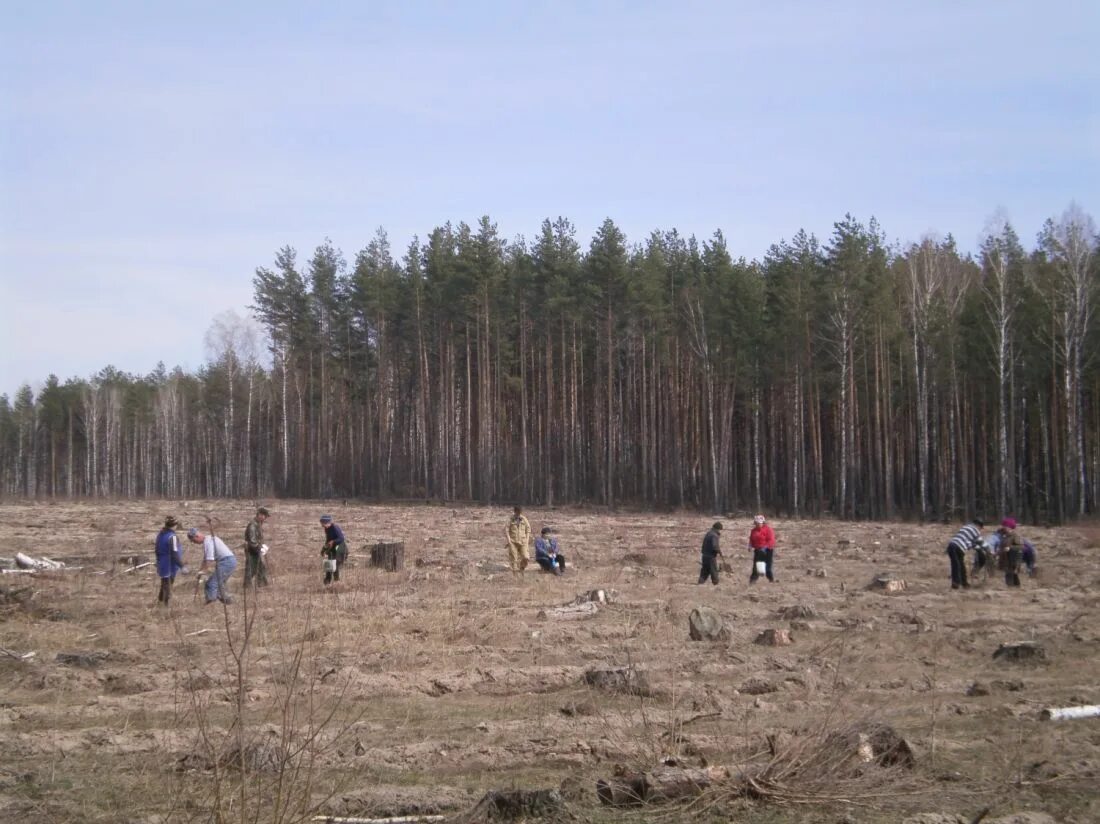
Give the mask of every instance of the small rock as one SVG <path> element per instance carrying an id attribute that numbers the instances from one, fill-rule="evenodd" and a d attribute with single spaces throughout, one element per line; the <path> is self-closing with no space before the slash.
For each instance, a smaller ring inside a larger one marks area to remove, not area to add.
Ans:
<path id="1" fill-rule="evenodd" d="M 1014 679 L 1012 680 L 996 680 L 991 682 L 991 687 L 1008 692 L 1018 692 L 1024 690 L 1024 683 L 1020 680 Z"/>
<path id="2" fill-rule="evenodd" d="M 991 693 L 989 687 L 981 682 L 975 681 L 966 689 L 966 695 L 971 696 L 987 696 Z"/>
<path id="3" fill-rule="evenodd" d="M 486 722 L 481 722 L 476 725 L 476 730 L 483 732 L 489 732 L 489 727 Z"/>

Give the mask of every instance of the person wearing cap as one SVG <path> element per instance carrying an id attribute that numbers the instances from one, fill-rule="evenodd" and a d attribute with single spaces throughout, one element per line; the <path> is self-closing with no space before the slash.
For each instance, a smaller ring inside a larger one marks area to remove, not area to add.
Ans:
<path id="1" fill-rule="evenodd" d="M 1005 576 L 1006 586 L 1015 587 L 1021 586 L 1019 574 L 1022 557 L 1022 548 L 1020 539 L 1016 531 L 1018 522 L 1012 517 L 1005 517 L 998 529 L 1000 552 L 999 556 L 1000 566 Z"/>
<path id="2" fill-rule="evenodd" d="M 199 572 L 206 575 L 204 588 L 206 605 L 218 600 L 225 604 L 230 604 L 232 600 L 228 593 L 227 584 L 228 579 L 237 568 L 237 561 L 233 553 L 221 538 L 213 534 L 207 535 L 197 528 L 190 528 L 187 533 L 189 540 L 203 546 L 203 559 Z"/>
<path id="3" fill-rule="evenodd" d="M 550 527 L 543 527 L 540 534 L 534 541 L 536 563 L 545 571 L 558 575 L 562 575 L 565 569 L 565 558 L 559 551 L 559 544 Z"/>
<path id="4" fill-rule="evenodd" d="M 715 586 L 719 583 L 718 557 L 722 554 L 720 550 L 720 534 L 722 530 L 722 522 L 715 522 L 705 536 L 702 543 L 701 554 L 701 567 L 698 584 L 703 584 L 709 578 Z"/>
<path id="5" fill-rule="evenodd" d="M 335 569 L 330 569 L 326 566 L 323 583 L 327 586 L 333 582 L 338 582 L 340 577 L 340 570 L 347 556 L 347 549 L 345 537 L 341 528 L 334 521 L 331 515 L 324 514 L 319 519 L 325 533 L 325 542 L 321 550 L 321 556 L 327 560 L 335 561 Z"/>
<path id="6" fill-rule="evenodd" d="M 159 581 L 158 603 L 168 606 L 170 601 L 172 585 L 177 572 L 184 568 L 181 545 L 174 529 L 180 525 L 175 517 L 168 516 L 165 521 L 155 540 L 155 553 L 157 570 Z"/>
<path id="7" fill-rule="evenodd" d="M 760 574 L 759 564 L 763 564 L 766 577 L 771 582 L 775 582 L 773 571 L 774 550 L 776 539 L 775 533 L 771 526 L 767 523 L 764 515 L 759 514 L 754 517 L 754 524 L 749 537 L 749 546 L 753 553 L 753 564 L 749 582 L 754 585 Z"/>
<path id="8" fill-rule="evenodd" d="M 262 549 L 264 545 L 263 525 L 270 515 L 269 509 L 261 506 L 257 509 L 255 517 L 248 525 L 245 532 L 246 563 L 244 586 L 267 586 L 268 582 L 266 566 Z"/>
<path id="9" fill-rule="evenodd" d="M 529 562 L 529 545 L 531 537 L 531 528 L 529 520 L 523 515 L 521 506 L 515 505 L 513 509 L 513 514 L 508 523 L 506 530 L 506 536 L 508 541 L 509 563 L 514 576 L 522 576 Z"/>
<path id="10" fill-rule="evenodd" d="M 974 518 L 960 529 L 950 540 L 946 550 L 950 563 L 951 589 L 969 588 L 965 559 L 965 552 L 971 549 L 976 549 L 982 540 L 981 530 L 984 526 L 984 522 L 978 518 Z"/>

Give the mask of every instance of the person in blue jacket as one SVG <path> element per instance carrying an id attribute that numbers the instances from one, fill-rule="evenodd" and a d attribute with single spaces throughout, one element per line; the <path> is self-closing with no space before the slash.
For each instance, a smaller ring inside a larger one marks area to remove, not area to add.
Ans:
<path id="1" fill-rule="evenodd" d="M 181 545 L 175 529 L 180 524 L 174 516 L 168 516 L 165 521 L 164 526 L 157 535 L 155 543 L 155 553 L 158 576 L 160 580 L 160 585 L 157 602 L 167 606 L 170 600 L 172 587 L 176 574 L 184 568 Z"/>
<path id="2" fill-rule="evenodd" d="M 320 522 L 325 532 L 325 543 L 322 548 L 321 555 L 328 561 L 335 561 L 334 568 L 329 568 L 330 564 L 326 564 L 324 580 L 323 582 L 326 586 L 334 582 L 338 582 L 340 577 L 340 570 L 347 556 L 346 540 L 341 528 L 334 521 L 331 515 L 321 515 Z"/>
<path id="3" fill-rule="evenodd" d="M 553 537 L 551 527 L 544 527 L 541 531 L 540 536 L 535 539 L 535 561 L 544 571 L 559 575 L 563 575 L 565 568 L 565 558 L 559 551 L 559 543 L 557 538 Z"/>

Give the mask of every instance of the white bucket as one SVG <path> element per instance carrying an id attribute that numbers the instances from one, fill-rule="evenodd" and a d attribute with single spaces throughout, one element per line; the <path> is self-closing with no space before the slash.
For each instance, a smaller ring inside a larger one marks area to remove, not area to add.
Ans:
<path id="1" fill-rule="evenodd" d="M 336 559 L 324 559 L 323 564 L 323 568 L 325 572 L 335 572 L 337 568 L 337 563 Z"/>
<path id="2" fill-rule="evenodd" d="M 755 561 L 755 570 L 757 574 L 766 574 L 766 561 Z"/>

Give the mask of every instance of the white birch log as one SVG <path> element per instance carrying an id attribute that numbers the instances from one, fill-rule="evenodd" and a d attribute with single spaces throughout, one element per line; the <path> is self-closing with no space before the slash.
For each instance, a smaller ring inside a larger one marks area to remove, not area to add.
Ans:
<path id="1" fill-rule="evenodd" d="M 18 567 L 25 570 L 55 570 L 64 568 L 65 563 L 43 558 L 34 558 L 23 553 L 16 553 L 15 558 L 15 562 Z"/>
<path id="2" fill-rule="evenodd" d="M 1061 708 L 1050 708 L 1044 709 L 1041 713 L 1041 718 L 1044 720 L 1056 721 L 1061 720 L 1072 720 L 1093 717 L 1100 717 L 1100 705 L 1084 705 L 1080 706 Z"/>

